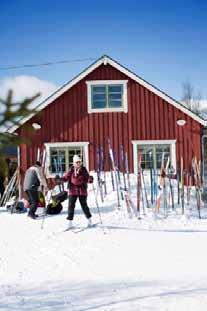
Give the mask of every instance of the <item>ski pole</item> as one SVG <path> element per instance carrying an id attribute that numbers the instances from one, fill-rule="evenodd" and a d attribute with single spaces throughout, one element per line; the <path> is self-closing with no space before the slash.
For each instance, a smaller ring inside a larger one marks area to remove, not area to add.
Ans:
<path id="1" fill-rule="evenodd" d="M 95 189 L 94 184 L 92 184 L 92 188 L 94 193 L 95 201 L 98 212 L 101 225 L 102 225 L 103 233 L 106 234 L 105 229 L 104 231 L 103 223 L 100 210 L 97 197 Z"/>
<path id="2" fill-rule="evenodd" d="M 49 199 L 47 200 L 45 200 L 45 204 L 43 214 L 41 226 L 41 228 L 42 230 L 44 225 L 45 219 L 46 214 L 47 216 L 47 206 L 49 203 L 52 197 L 52 190 L 50 190 L 50 192 Z"/>
<path id="3" fill-rule="evenodd" d="M 125 192 L 127 190 L 126 183 L 126 177 L 125 175 L 126 171 L 125 160 L 124 148 L 122 144 L 120 147 L 121 150 L 120 151 L 121 155 L 122 167 L 123 172 L 122 170 L 123 176 L 124 188 Z"/>

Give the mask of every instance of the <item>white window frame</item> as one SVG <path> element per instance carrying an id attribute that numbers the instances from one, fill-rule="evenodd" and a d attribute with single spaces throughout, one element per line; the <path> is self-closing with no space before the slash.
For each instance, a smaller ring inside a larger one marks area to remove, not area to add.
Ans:
<path id="1" fill-rule="evenodd" d="M 138 162 L 138 157 L 137 150 L 139 145 L 170 145 L 170 149 L 171 163 L 174 169 L 176 170 L 176 140 L 133 140 L 132 142 L 133 146 L 133 150 L 134 166 L 134 173 L 137 174 Z"/>
<path id="2" fill-rule="evenodd" d="M 86 81 L 87 87 L 87 97 L 88 113 L 94 113 L 113 112 L 123 112 L 127 113 L 128 112 L 127 93 L 127 84 L 128 80 L 93 80 L 91 81 Z M 92 108 L 91 88 L 92 86 L 96 85 L 118 85 L 119 84 L 123 85 L 123 105 L 122 107 L 114 108 L 116 107 L 110 108 Z"/>
<path id="3" fill-rule="evenodd" d="M 45 169 L 46 177 L 49 178 L 54 178 L 56 174 L 55 173 L 51 173 L 49 169 L 50 165 L 50 149 L 53 148 L 64 148 L 71 147 L 78 148 L 83 147 L 83 151 L 84 155 L 85 163 L 86 168 L 89 170 L 89 154 L 88 150 L 89 142 L 57 142 L 53 143 L 45 143 L 46 155 Z"/>

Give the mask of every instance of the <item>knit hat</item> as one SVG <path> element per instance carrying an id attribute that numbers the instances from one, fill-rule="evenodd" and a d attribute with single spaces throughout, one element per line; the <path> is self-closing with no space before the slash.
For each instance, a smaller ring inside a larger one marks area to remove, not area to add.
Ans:
<path id="1" fill-rule="evenodd" d="M 81 162 L 81 158 L 77 155 L 74 155 L 73 158 L 73 163 L 80 162 Z"/>

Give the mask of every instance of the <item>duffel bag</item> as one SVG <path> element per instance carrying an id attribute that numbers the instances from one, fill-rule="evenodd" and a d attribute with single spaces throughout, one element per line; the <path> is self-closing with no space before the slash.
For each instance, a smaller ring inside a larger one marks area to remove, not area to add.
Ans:
<path id="1" fill-rule="evenodd" d="M 61 203 L 55 203 L 57 204 L 51 203 L 49 205 L 48 203 L 46 210 L 46 214 L 50 215 L 54 215 L 58 214 L 62 211 L 63 207 Z"/>
<path id="2" fill-rule="evenodd" d="M 63 191 L 53 196 L 52 197 L 52 201 L 56 203 L 61 203 L 66 200 L 68 196 L 67 191 Z"/>

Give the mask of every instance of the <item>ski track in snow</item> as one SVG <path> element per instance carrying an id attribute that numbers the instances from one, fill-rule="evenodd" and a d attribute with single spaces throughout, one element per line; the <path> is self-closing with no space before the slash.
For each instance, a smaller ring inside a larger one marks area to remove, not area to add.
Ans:
<path id="1" fill-rule="evenodd" d="M 207 250 L 206 246 L 207 236 L 207 211 L 202 207 L 202 215 L 204 219 L 198 220 L 195 207 L 190 218 L 181 216 L 178 208 L 176 213 L 170 212 L 167 219 L 160 215 L 156 218 L 150 209 L 141 220 L 133 218 L 129 220 L 124 203 L 119 212 L 116 208 L 116 193 L 110 192 L 104 203 L 100 207 L 104 224 L 75 234 L 69 231 L 64 232 L 67 226 L 66 215 L 67 202 L 65 203 L 64 210 L 60 215 L 45 218 L 43 229 L 41 229 L 42 219 L 34 220 L 30 219 L 24 214 L 9 214 L 1 207 L 0 214 L 0 310 L 36 310 L 107 311 L 121 310 L 132 311 L 176 311 L 196 311 L 205 311 L 207 302 Z M 78 204 L 74 220 L 75 227 L 82 228 L 86 226 L 86 220 Z M 89 202 L 93 216 L 93 223 L 100 222 L 92 193 L 89 188 Z"/>

